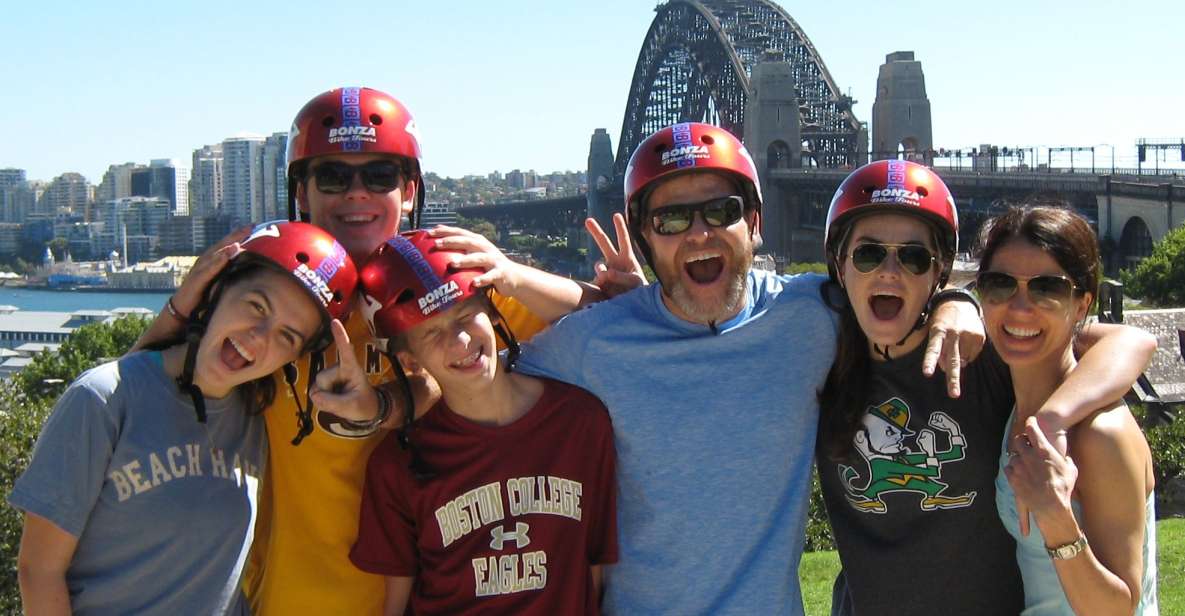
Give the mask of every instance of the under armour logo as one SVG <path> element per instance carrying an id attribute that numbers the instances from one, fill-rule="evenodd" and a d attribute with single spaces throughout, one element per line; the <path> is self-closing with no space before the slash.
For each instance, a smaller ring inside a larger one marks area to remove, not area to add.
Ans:
<path id="1" fill-rule="evenodd" d="M 501 526 L 496 527 L 490 530 L 491 537 L 490 548 L 497 550 L 502 550 L 504 541 L 514 540 L 517 548 L 520 549 L 530 544 L 530 540 L 528 536 L 529 524 L 517 521 L 515 531 L 511 532 L 505 532 Z"/>

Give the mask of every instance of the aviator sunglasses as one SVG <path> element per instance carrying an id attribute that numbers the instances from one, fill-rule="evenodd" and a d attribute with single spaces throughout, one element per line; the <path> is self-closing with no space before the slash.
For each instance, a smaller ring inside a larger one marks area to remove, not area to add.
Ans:
<path id="1" fill-rule="evenodd" d="M 371 193 L 383 193 L 390 192 L 401 185 L 403 178 L 403 169 L 397 162 L 390 160 L 375 160 L 359 165 L 353 165 L 339 161 L 328 161 L 317 165 L 312 171 L 313 178 L 319 191 L 328 194 L 338 194 L 347 192 L 352 184 L 355 175 L 360 175 L 363 186 Z"/>
<path id="2" fill-rule="evenodd" d="M 852 263 L 856 270 L 862 273 L 870 273 L 879 267 L 888 256 L 889 251 L 894 252 L 899 265 L 906 271 L 914 275 L 922 275 L 929 271 L 935 259 L 933 252 L 924 246 L 916 244 L 892 244 L 868 242 L 857 245 L 851 252 L 850 256 Z"/>
<path id="3" fill-rule="evenodd" d="M 1057 275 L 1040 275 L 1028 277 L 1018 277 L 1003 272 L 985 271 L 978 274 L 976 280 L 976 291 L 986 303 L 1001 304 L 1010 300 L 1018 291 L 1022 285 L 1026 288 L 1029 300 L 1037 306 L 1047 309 L 1061 309 L 1072 296 L 1074 292 L 1080 290 L 1069 278 Z"/>
<path id="4" fill-rule="evenodd" d="M 727 227 L 737 222 L 743 217 L 744 201 L 740 196 L 733 195 L 697 203 L 672 205 L 657 208 L 650 212 L 650 219 L 653 230 L 660 235 L 674 235 L 682 233 L 691 227 L 696 213 L 700 213 L 705 223 L 711 227 Z"/>

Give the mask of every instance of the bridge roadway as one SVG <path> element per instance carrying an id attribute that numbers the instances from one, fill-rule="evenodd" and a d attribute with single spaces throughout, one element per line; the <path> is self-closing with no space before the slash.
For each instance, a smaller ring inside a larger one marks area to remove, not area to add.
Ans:
<path id="1" fill-rule="evenodd" d="M 1084 173 L 1030 171 L 978 172 L 966 169 L 936 168 L 956 196 L 961 218 L 960 246 L 970 246 L 982 222 L 1010 204 L 1031 200 L 1068 202 L 1095 223 L 1108 258 L 1107 268 L 1110 272 L 1149 254 L 1152 244 L 1185 221 L 1185 180 L 1182 176 L 1112 175 Z M 765 250 L 793 261 L 822 261 L 822 234 L 829 200 L 848 171 L 841 169 L 771 168 L 764 188 L 766 199 L 764 227 Z M 580 233 L 588 209 L 585 195 L 561 198 L 463 207 L 457 210 L 461 216 L 491 221 L 500 232 L 514 231 L 556 237 Z M 610 187 L 601 197 L 614 203 L 613 211 L 621 209 L 620 187 Z"/>

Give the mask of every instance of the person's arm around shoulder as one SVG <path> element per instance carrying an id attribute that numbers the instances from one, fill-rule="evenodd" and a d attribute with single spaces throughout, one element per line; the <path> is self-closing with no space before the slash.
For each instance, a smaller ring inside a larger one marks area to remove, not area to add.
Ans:
<path id="1" fill-rule="evenodd" d="M 209 248 L 199 258 L 186 276 L 181 285 L 149 326 L 136 341 L 128 353 L 135 352 L 177 337 L 183 334 L 189 319 L 200 302 L 206 288 L 241 249 L 239 242 L 245 240 L 250 231 L 250 227 L 244 227 L 234 231 Z"/>
<path id="2" fill-rule="evenodd" d="M 455 257 L 452 264 L 456 269 L 480 268 L 486 271 L 473 280 L 473 284 L 479 287 L 492 286 L 502 295 L 516 300 L 541 319 L 549 323 L 586 304 L 604 299 L 599 289 L 591 285 L 565 278 L 510 260 L 490 240 L 479 234 L 458 227 L 438 226 L 428 232 L 434 237 L 438 248 L 463 252 L 461 256 Z"/>
<path id="3" fill-rule="evenodd" d="M 66 572 L 71 562 L 77 546 L 77 538 L 54 524 L 45 518 L 33 513 L 26 513 L 17 563 L 18 576 L 24 613 L 29 616 L 69 615 L 71 611 L 70 599 L 66 582 Z"/>
<path id="4" fill-rule="evenodd" d="M 1074 428 L 1070 441 L 1071 458 L 1056 451 L 1030 417 L 1021 438 L 1010 444 L 1014 454 L 1004 472 L 1022 502 L 1031 510 L 1049 550 L 1086 542 L 1076 554 L 1051 558 L 1069 603 L 1076 613 L 1131 614 L 1140 600 L 1146 498 L 1150 487 L 1150 456 L 1137 426 L 1125 407 L 1121 406 L 1098 414 Z M 1082 524 L 1073 515 L 1072 501 L 1076 499 L 1081 504 Z"/>
<path id="5" fill-rule="evenodd" d="M 405 613 L 410 597 L 415 577 L 387 576 L 385 580 L 385 595 L 383 611 L 384 616 L 401 616 Z"/>
<path id="6" fill-rule="evenodd" d="M 1134 327 L 1096 322 L 1086 325 L 1078 336 L 1076 350 L 1083 350 L 1077 365 L 1037 413 L 1038 424 L 1061 453 L 1066 451 L 1065 435 L 1067 429 L 1101 408 L 1108 408 L 1123 397 L 1147 366 L 1157 348 L 1156 338 L 1143 330 Z"/>

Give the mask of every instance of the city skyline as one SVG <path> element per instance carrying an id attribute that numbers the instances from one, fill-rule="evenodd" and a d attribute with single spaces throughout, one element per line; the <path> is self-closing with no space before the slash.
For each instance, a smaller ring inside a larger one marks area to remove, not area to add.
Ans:
<path id="1" fill-rule="evenodd" d="M 591 132 L 606 127 L 616 148 L 634 62 L 654 12 L 652 2 L 609 0 L 595 5 L 524 2 L 507 5 L 462 2 L 444 6 L 377 6 L 328 16 L 309 3 L 185 3 L 175 6 L 76 6 L 52 1 L 10 8 L 0 31 L 9 85 L 0 94 L 5 139 L 0 142 L 0 166 L 26 169 L 28 179 L 48 181 L 65 172 L 78 172 L 97 185 L 108 165 L 171 158 L 186 166 L 193 151 L 245 132 L 264 136 L 286 130 L 293 114 L 310 96 L 336 85 L 366 84 L 390 92 L 410 106 L 425 137 L 425 169 L 450 178 L 516 169 L 584 170 Z M 990 7 L 943 6 L 935 11 L 920 3 L 856 3 L 850 12 L 861 17 L 855 22 L 833 8 L 781 3 L 812 41 L 840 88 L 855 97 L 857 119 L 870 122 L 877 69 L 891 51 L 912 50 L 922 64 L 933 110 L 935 147 L 1105 145 L 1134 158 L 1136 138 L 1185 138 L 1185 81 L 1170 78 L 1185 5 L 1157 0 L 1119 13 L 1102 2 L 1046 3 L 996 2 Z"/>

